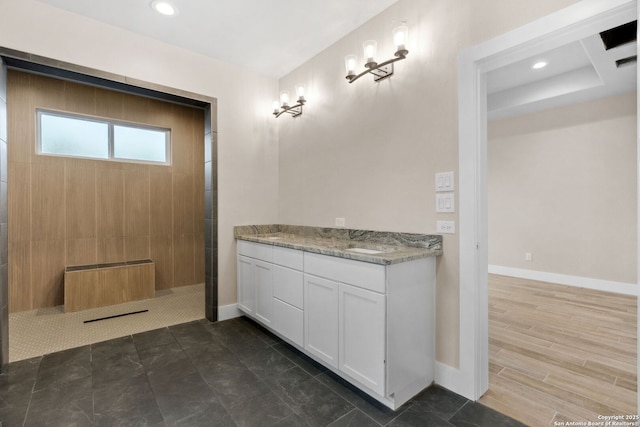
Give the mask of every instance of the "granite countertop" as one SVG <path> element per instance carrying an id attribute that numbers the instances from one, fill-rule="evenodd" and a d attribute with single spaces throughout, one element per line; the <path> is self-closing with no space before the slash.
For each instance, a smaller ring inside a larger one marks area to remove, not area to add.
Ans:
<path id="1" fill-rule="evenodd" d="M 442 236 L 407 233 L 385 232 L 336 228 L 328 228 L 282 225 L 260 225 L 238 226 L 234 227 L 234 234 L 236 239 L 300 250 L 308 252 L 385 265 L 399 263 L 427 257 L 442 255 Z"/>

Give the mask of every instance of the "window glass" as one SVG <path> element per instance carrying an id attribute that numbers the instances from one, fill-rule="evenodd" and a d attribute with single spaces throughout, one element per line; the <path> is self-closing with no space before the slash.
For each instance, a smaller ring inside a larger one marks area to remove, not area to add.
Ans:
<path id="1" fill-rule="evenodd" d="M 67 113 L 37 110 L 38 140 L 38 153 L 65 156 L 115 160 L 169 164 L 170 142 L 170 130 L 126 123 L 104 119 L 88 117 Z"/>
<path id="2" fill-rule="evenodd" d="M 76 118 L 66 117 L 52 114 L 40 113 L 40 153 L 107 159 L 109 158 L 109 132 L 107 123 L 99 122 Z"/>
<path id="3" fill-rule="evenodd" d="M 114 125 L 114 158 L 139 160 L 157 162 L 166 162 L 167 131 L 161 130 L 129 127 L 131 126 Z"/>

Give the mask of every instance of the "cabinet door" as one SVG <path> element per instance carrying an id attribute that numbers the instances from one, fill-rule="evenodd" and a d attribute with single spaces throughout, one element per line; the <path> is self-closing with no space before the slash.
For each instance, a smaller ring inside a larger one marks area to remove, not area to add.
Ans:
<path id="1" fill-rule="evenodd" d="M 337 368 L 338 364 L 338 283 L 310 275 L 304 275 L 304 283 L 304 328 L 305 332 L 304 343 L 305 349 L 331 366 Z"/>
<path id="2" fill-rule="evenodd" d="M 379 394 L 384 396 L 385 362 L 385 295 L 341 283 L 339 287 L 339 369 L 356 380 L 370 388 Z"/>
<path id="3" fill-rule="evenodd" d="M 237 261 L 237 281 L 238 303 L 238 307 L 245 312 L 249 314 L 254 314 L 255 308 L 255 297 L 254 274 L 253 260 L 243 256 L 238 256 Z"/>
<path id="4" fill-rule="evenodd" d="M 266 325 L 270 325 L 272 318 L 273 294 L 272 265 L 265 262 L 254 260 L 254 280 L 256 292 L 255 316 Z"/>

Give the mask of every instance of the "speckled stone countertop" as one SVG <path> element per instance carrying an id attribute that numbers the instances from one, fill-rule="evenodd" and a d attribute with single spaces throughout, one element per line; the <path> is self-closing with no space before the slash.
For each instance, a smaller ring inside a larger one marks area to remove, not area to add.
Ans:
<path id="1" fill-rule="evenodd" d="M 442 255 L 442 236 L 405 233 L 385 232 L 361 230 L 282 225 L 251 225 L 234 227 L 234 234 L 236 239 L 272 245 L 332 256 L 385 265 L 399 263 L 427 257 Z"/>

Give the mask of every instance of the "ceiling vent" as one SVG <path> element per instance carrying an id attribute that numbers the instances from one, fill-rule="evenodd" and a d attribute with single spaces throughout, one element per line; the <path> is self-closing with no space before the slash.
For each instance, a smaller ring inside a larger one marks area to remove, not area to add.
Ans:
<path id="1" fill-rule="evenodd" d="M 601 31 L 600 36 L 604 44 L 606 51 L 628 43 L 635 42 L 637 38 L 637 20 L 602 32 Z"/>
<path id="2" fill-rule="evenodd" d="M 616 67 L 619 68 L 627 65 L 631 65 L 637 63 L 637 55 L 633 55 L 628 57 L 617 60 L 616 61 Z"/>

